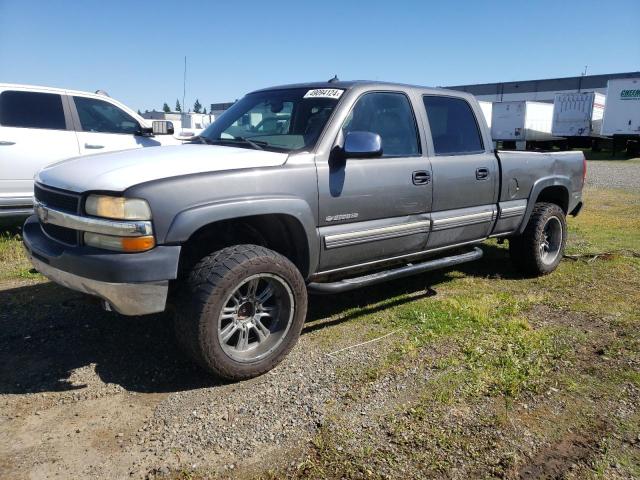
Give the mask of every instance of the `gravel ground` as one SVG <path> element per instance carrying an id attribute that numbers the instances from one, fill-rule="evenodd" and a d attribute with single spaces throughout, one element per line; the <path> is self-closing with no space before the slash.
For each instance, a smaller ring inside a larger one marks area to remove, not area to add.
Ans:
<path id="1" fill-rule="evenodd" d="M 177 349 L 169 318 L 163 315 L 129 318 L 105 312 L 76 294 L 53 284 L 24 281 L 0 284 L 0 431 L 0 478 L 145 478 L 163 475 L 178 468 L 209 468 L 223 472 L 252 465 L 279 464 L 283 450 L 301 448 L 324 423 L 328 407 L 349 393 L 350 385 L 339 378 L 342 369 L 363 369 L 384 355 L 395 336 L 330 356 L 326 353 L 366 340 L 371 332 L 349 321 L 356 315 L 342 312 L 363 303 L 363 297 L 345 298 L 331 305 L 312 301 L 310 314 L 300 342 L 280 366 L 262 377 L 233 384 L 214 380 L 191 365 Z M 390 385 L 385 384 L 375 405 L 384 405 Z M 336 336 L 328 343 L 324 330 L 329 325 Z M 394 387 L 401 390 L 403 382 L 396 380 Z M 364 403 L 356 415 L 369 409 Z"/>
<path id="2" fill-rule="evenodd" d="M 587 185 L 595 187 L 616 188 L 627 188 L 636 189 L 640 188 L 640 163 L 635 160 L 626 162 L 622 161 L 589 161 L 587 168 Z"/>

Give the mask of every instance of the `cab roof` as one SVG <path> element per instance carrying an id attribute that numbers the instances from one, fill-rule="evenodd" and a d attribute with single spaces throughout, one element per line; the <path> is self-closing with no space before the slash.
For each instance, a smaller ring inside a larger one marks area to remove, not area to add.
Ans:
<path id="1" fill-rule="evenodd" d="M 256 90 L 249 93 L 254 93 L 272 90 L 303 88 L 312 89 L 340 89 L 349 90 L 357 87 L 371 89 L 393 89 L 397 88 L 406 89 L 411 89 L 425 93 L 430 93 L 442 95 L 453 94 L 456 96 L 465 96 L 463 92 L 438 88 L 399 83 L 365 80 L 352 80 L 348 81 L 334 81 L 312 82 L 280 85 Z"/>

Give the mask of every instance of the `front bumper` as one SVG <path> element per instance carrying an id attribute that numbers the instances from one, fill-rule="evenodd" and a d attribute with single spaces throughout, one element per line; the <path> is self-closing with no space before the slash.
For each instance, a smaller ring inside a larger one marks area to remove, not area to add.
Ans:
<path id="1" fill-rule="evenodd" d="M 143 253 L 119 253 L 109 252 L 86 246 L 74 247 L 65 246 L 49 238 L 43 232 L 35 215 L 26 220 L 23 231 L 23 241 L 29 257 L 36 270 L 55 282 L 66 287 L 101 298 L 116 311 L 124 315 L 140 315 L 160 312 L 165 309 L 169 282 L 177 277 L 180 246 L 159 246 Z"/>

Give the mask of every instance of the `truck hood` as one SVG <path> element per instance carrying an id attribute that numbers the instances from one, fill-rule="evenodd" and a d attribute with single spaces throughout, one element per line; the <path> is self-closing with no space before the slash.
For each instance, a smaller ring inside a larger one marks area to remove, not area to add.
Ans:
<path id="1" fill-rule="evenodd" d="M 121 191 L 138 184 L 160 179 L 193 174 L 241 169 L 279 166 L 285 163 L 288 155 L 283 153 L 213 145 L 188 144 L 175 146 L 140 148 L 140 149 L 98 154 L 73 158 L 47 166 L 37 173 L 35 180 L 46 185 L 70 191 L 81 192 L 92 190 Z"/>

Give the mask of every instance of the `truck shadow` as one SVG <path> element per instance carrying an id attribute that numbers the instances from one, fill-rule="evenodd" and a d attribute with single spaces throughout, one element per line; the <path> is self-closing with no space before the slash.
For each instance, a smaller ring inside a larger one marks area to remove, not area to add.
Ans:
<path id="1" fill-rule="evenodd" d="M 76 369 L 93 369 L 102 382 L 116 384 L 129 391 L 149 393 L 171 392 L 215 386 L 226 383 L 208 375 L 195 366 L 182 354 L 175 340 L 170 316 L 163 314 L 132 318 L 104 311 L 95 303 L 87 301 L 85 297 L 50 282 L 0 290 L 0 393 L 9 394 L 79 390 L 90 387 L 81 382 L 92 375 L 76 375 Z M 445 270 L 394 281 L 386 284 L 333 296 L 329 302 L 323 297 L 310 296 L 309 312 L 303 335 L 426 296 L 434 295 L 436 287 L 452 279 L 451 271 Z M 487 244 L 484 258 L 477 262 L 456 268 L 468 275 L 487 277 L 518 278 L 511 266 L 505 249 Z M 412 294 L 395 301 L 381 305 L 371 305 L 404 294 Z M 340 312 L 354 309 L 351 313 L 341 316 Z"/>

